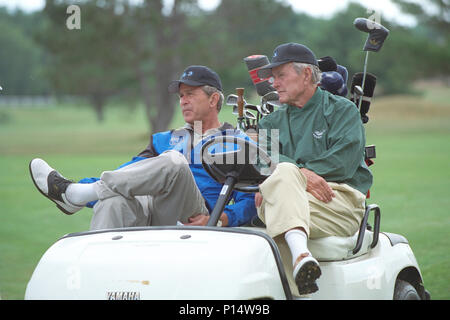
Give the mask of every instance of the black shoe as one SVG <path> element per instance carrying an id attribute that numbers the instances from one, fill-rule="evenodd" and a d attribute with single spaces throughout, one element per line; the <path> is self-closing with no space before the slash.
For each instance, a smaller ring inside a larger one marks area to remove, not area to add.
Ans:
<path id="1" fill-rule="evenodd" d="M 293 274 L 295 282 L 298 288 L 299 294 L 302 295 L 313 293 L 319 290 L 316 281 L 321 275 L 321 270 L 319 265 L 316 259 L 311 256 L 307 256 L 302 258 L 295 268 Z"/>
<path id="2" fill-rule="evenodd" d="M 37 158 L 30 161 L 29 168 L 32 180 L 36 187 L 44 196 L 53 201 L 60 210 L 66 214 L 70 215 L 82 209 L 84 206 L 77 206 L 70 203 L 67 199 L 65 193 L 69 184 L 73 183 L 73 182 L 65 178 L 52 168 L 42 159 Z"/>

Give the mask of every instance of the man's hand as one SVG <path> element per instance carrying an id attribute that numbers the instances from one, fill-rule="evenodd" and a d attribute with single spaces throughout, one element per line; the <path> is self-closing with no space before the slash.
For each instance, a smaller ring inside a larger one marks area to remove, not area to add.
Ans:
<path id="1" fill-rule="evenodd" d="M 191 226 L 206 226 L 208 222 L 210 217 L 209 215 L 201 214 L 197 214 L 188 218 L 188 223 L 184 224 L 186 225 Z M 222 222 L 222 226 L 226 226 L 228 223 L 228 218 L 225 213 L 222 213 L 220 219 Z"/>
<path id="2" fill-rule="evenodd" d="M 305 168 L 300 168 L 301 172 L 304 174 L 307 179 L 307 186 L 306 191 L 312 194 L 317 199 L 326 203 L 330 202 L 335 195 L 333 191 L 326 181 L 326 180 L 312 171 Z"/>
<path id="3" fill-rule="evenodd" d="M 195 226 L 205 226 L 207 223 L 209 219 L 209 215 L 199 214 L 197 215 L 195 215 L 188 218 L 188 223 L 184 224 L 186 225 Z"/>
<path id="4" fill-rule="evenodd" d="M 256 192 L 258 193 L 255 193 L 255 207 L 258 208 L 261 206 L 263 199 L 263 197 L 261 193 L 260 192 Z"/>

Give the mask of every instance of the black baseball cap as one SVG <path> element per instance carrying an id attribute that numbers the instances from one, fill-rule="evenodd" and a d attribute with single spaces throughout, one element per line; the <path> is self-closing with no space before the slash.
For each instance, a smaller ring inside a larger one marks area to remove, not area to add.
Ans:
<path id="1" fill-rule="evenodd" d="M 282 44 L 275 48 L 273 56 L 270 64 L 264 66 L 258 70 L 258 76 L 261 78 L 265 78 L 270 77 L 272 73 L 271 69 L 280 65 L 290 62 L 296 62 L 305 63 L 318 66 L 317 60 L 313 52 L 307 47 L 301 44 L 295 43 L 285 43 L 287 44 Z"/>
<path id="2" fill-rule="evenodd" d="M 214 87 L 222 92 L 222 86 L 221 81 L 217 73 L 205 66 L 194 65 L 186 68 L 181 76 L 179 80 L 174 80 L 169 84 L 168 89 L 170 93 L 175 93 L 179 92 L 179 87 L 181 83 L 192 86 L 201 86 L 206 85 Z"/>

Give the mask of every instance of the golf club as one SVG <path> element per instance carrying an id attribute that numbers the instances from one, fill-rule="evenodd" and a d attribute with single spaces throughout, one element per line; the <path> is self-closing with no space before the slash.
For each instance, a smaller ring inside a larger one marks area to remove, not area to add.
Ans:
<path id="1" fill-rule="evenodd" d="M 237 105 L 238 105 L 237 100 L 238 102 L 238 96 L 235 94 L 230 94 L 229 96 L 228 94 L 226 101 L 226 105 L 234 107 L 232 113 L 237 115 L 238 114 L 238 110 Z M 246 103 L 245 98 L 244 100 L 244 106 Z"/>
<path id="2" fill-rule="evenodd" d="M 357 104 L 361 102 L 358 108 L 361 115 L 361 119 L 363 123 L 367 123 L 369 119 L 367 115 L 371 103 L 371 99 L 373 96 L 377 80 L 376 76 L 371 73 L 366 73 L 365 86 L 364 90 L 361 89 L 363 73 L 359 72 L 354 75 L 352 79 L 351 90 L 350 89 L 351 95 L 350 100 Z"/>
<path id="3" fill-rule="evenodd" d="M 238 121 L 238 129 L 240 129 L 245 132 L 244 117 L 244 97 L 243 99 L 244 92 L 244 88 L 236 88 L 237 100 Z"/>
<path id="4" fill-rule="evenodd" d="M 363 73 L 362 84 L 361 86 L 363 92 L 364 91 L 365 81 L 367 70 L 368 59 L 369 51 L 378 52 L 381 48 L 385 40 L 389 33 L 389 30 L 380 24 L 366 18 L 356 18 L 354 21 L 354 26 L 359 30 L 363 32 L 368 33 L 368 37 L 364 46 L 363 51 L 366 51 Z M 362 95 L 358 104 L 358 109 L 360 109 L 362 101 Z"/>
<path id="5" fill-rule="evenodd" d="M 272 91 L 265 94 L 262 98 L 262 103 L 261 107 L 263 110 L 264 115 L 271 113 L 274 111 L 275 107 L 279 107 L 282 105 L 279 101 L 279 96 L 277 92 L 276 91 Z"/>
<path id="6" fill-rule="evenodd" d="M 271 77 L 263 79 L 259 77 L 257 73 L 260 68 L 270 63 L 266 55 L 252 55 L 245 58 L 244 59 L 245 62 L 252 81 L 256 89 L 259 96 L 264 96 L 268 92 L 273 91 L 274 89 L 271 84 Z"/>

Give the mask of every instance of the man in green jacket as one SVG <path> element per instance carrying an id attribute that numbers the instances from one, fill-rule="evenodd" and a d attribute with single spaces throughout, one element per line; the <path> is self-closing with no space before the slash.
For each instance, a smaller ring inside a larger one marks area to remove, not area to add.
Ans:
<path id="1" fill-rule="evenodd" d="M 316 279 L 320 277 L 321 271 L 317 260 L 312 256 L 307 247 L 307 238 L 311 239 L 332 236 L 352 236 L 357 232 L 364 213 L 366 195 L 372 183 L 372 175 L 364 161 L 365 143 L 365 133 L 357 108 L 350 100 L 330 93 L 320 88 L 320 71 L 314 53 L 304 45 L 293 43 L 287 43 L 276 47 L 270 64 L 257 71 L 260 78 L 273 77 L 273 86 L 278 92 L 283 107 L 263 118 L 259 123 L 260 141 L 266 141 L 266 146 L 272 158 L 279 156 L 279 162 L 274 172 L 260 186 L 260 193 L 256 194 L 255 199 L 259 217 L 266 224 L 268 234 L 273 238 L 284 237 L 292 255 L 293 277 L 298 288 L 299 294 L 313 293 L 318 290 Z"/>

